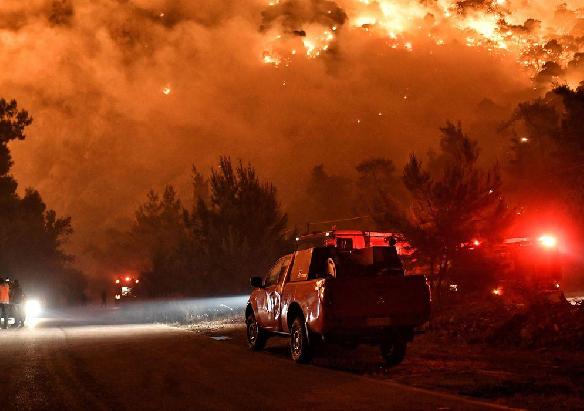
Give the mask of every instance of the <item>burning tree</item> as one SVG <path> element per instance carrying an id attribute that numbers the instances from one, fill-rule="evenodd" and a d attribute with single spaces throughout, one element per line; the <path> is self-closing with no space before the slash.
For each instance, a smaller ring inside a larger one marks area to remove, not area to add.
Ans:
<path id="1" fill-rule="evenodd" d="M 462 244 L 468 243 L 475 239 L 496 239 L 510 213 L 500 193 L 501 179 L 497 166 L 485 170 L 478 166 L 479 152 L 478 144 L 464 133 L 461 126 L 449 122 L 441 129 L 440 150 L 439 154 L 431 157 L 428 167 L 424 167 L 418 157 L 413 153 L 403 170 L 403 182 L 408 193 L 409 203 L 406 207 L 401 207 L 389 197 L 385 197 L 381 212 L 376 218 L 379 225 L 393 227 L 404 233 L 414 250 L 412 258 L 416 265 L 426 267 L 435 290 L 441 290 L 448 275 L 455 263 Z"/>

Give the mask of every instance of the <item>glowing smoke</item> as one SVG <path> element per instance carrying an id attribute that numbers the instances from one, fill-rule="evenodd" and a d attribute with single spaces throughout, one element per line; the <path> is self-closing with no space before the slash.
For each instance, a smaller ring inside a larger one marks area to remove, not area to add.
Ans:
<path id="1" fill-rule="evenodd" d="M 89 243 L 107 240 L 104 227 L 124 224 L 149 188 L 173 182 L 187 197 L 190 192 L 189 175 L 192 161 L 204 170 L 223 152 L 252 161 L 262 175 L 274 180 L 287 203 L 304 191 L 303 181 L 314 164 L 325 163 L 334 173 L 374 154 L 389 156 L 399 163 L 411 150 L 426 150 L 444 119 L 461 119 L 477 136 L 493 134 L 485 124 L 485 108 L 505 114 L 519 100 L 531 96 L 534 76 L 539 93 L 553 81 L 576 83 L 583 77 L 581 2 L 513 1 L 383 1 L 276 0 L 266 1 L 234 0 L 219 1 L 107 0 L 4 0 L 0 5 L 0 83 L 2 97 L 16 98 L 36 119 L 27 141 L 14 143 L 15 174 L 23 186 L 34 185 L 59 213 L 72 215 L 77 232 L 73 250 L 87 256 Z"/>

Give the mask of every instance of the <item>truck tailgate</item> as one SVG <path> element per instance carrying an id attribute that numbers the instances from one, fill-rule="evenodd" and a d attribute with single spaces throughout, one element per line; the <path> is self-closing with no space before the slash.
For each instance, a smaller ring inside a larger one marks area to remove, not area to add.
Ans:
<path id="1" fill-rule="evenodd" d="M 369 276 L 328 279 L 326 285 L 326 293 L 325 302 L 326 312 L 325 316 L 328 329 L 335 328 L 364 327 L 369 328 L 393 326 L 415 326 L 428 321 L 430 312 L 430 296 L 425 277 L 420 275 L 410 276 Z"/>

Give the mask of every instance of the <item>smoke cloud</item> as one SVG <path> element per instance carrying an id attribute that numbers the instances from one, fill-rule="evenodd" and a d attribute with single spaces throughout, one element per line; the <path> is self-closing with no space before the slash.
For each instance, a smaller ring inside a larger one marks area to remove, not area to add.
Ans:
<path id="1" fill-rule="evenodd" d="M 33 185 L 61 215 L 72 215 L 76 233 L 70 246 L 88 271 L 104 273 L 105 268 L 89 258 L 90 245 L 106 239 L 106 228 L 124 226 L 149 189 L 172 183 L 188 198 L 192 163 L 202 170 L 213 165 L 220 153 L 251 161 L 263 176 L 275 182 L 285 206 L 303 194 L 306 179 L 315 164 L 323 163 L 334 172 L 344 172 L 370 156 L 386 156 L 401 164 L 412 150 L 424 151 L 436 141 L 437 129 L 447 119 L 462 120 L 494 156 L 498 154 L 491 113 L 503 117 L 518 101 L 542 93 L 554 82 L 579 83 L 584 68 L 582 2 L 472 1 L 272 0 L 272 4 L 257 0 L 193 1 L 137 0 L 4 0 L 0 5 L 0 95 L 17 99 L 36 119 L 25 142 L 13 143 L 14 173 L 22 188 Z"/>

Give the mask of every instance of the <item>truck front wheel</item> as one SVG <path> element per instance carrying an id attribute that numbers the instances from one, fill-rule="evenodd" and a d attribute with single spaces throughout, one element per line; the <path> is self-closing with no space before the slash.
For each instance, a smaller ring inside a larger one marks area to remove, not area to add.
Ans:
<path id="1" fill-rule="evenodd" d="M 384 342 L 381 346 L 381 353 L 385 362 L 389 366 L 395 366 L 401 363 L 405 357 L 406 353 L 407 342 L 403 338 L 397 337 L 388 342 Z"/>
<path id="2" fill-rule="evenodd" d="M 265 331 L 261 329 L 259 325 L 256 320 L 255 316 L 252 312 L 246 319 L 248 347 L 253 351 L 258 351 L 263 349 L 267 341 L 267 335 Z"/>
<path id="3" fill-rule="evenodd" d="M 297 317 L 293 323 L 290 332 L 290 347 L 292 359 L 297 363 L 307 363 L 310 359 L 310 349 L 306 326 L 305 323 L 301 317 Z"/>

